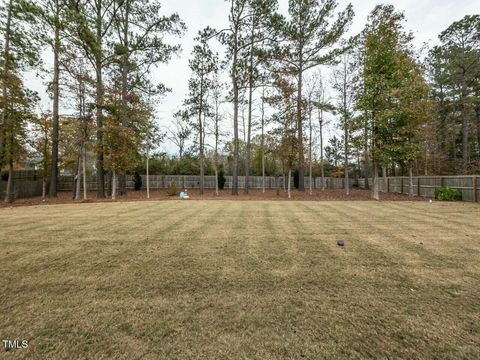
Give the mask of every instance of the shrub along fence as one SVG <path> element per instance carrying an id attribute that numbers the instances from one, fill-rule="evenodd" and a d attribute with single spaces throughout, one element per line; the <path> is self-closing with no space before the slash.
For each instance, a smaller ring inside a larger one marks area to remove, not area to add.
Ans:
<path id="1" fill-rule="evenodd" d="M 480 202 L 480 176 L 476 175 L 472 175 L 470 176 L 423 176 L 413 177 L 413 192 L 414 196 L 435 197 L 435 190 L 443 187 L 447 187 L 461 191 L 463 201 Z M 410 194 L 410 184 L 409 177 L 388 177 L 386 178 L 379 178 L 379 189 L 383 192 Z M 365 188 L 365 179 L 359 179 L 358 184 L 360 188 Z M 373 185 L 373 179 L 369 179 L 369 184 L 371 188 Z"/>
<path id="2" fill-rule="evenodd" d="M 480 201 L 480 175 L 472 175 L 470 176 L 417 176 L 413 177 L 413 194 L 417 196 L 434 197 L 435 190 L 442 187 L 447 186 L 453 189 L 457 189 L 461 191 L 463 201 Z M 163 189 L 169 187 L 174 181 L 178 188 L 185 188 L 190 189 L 199 188 L 200 184 L 200 177 L 192 175 L 149 175 L 150 189 Z M 410 194 L 410 185 L 408 177 L 389 177 L 385 178 L 379 177 L 379 188 L 381 192 L 385 192 Z M 265 187 L 268 189 L 277 189 L 282 188 L 287 185 L 287 178 L 281 177 L 265 177 Z M 344 178 L 325 178 L 325 187 L 328 189 L 340 189 L 345 188 L 345 182 Z M 73 177 L 61 177 L 59 183 L 59 190 L 71 191 L 73 187 Z M 250 176 L 250 188 L 255 189 L 261 189 L 263 181 L 261 176 Z M 365 188 L 365 179 L 349 179 L 350 187 Z M 215 176 L 205 176 L 205 189 L 215 189 Z M 87 179 L 87 186 L 89 190 L 96 190 L 96 180 L 94 176 Z M 313 189 L 318 189 L 322 187 L 322 178 L 314 178 L 312 185 Z M 127 189 L 134 189 L 133 175 L 127 175 Z M 232 176 L 226 176 L 225 190 L 232 188 Z M 239 176 L 239 188 L 245 188 L 245 176 Z M 142 174 L 142 188 L 146 188 L 146 176 Z M 305 179 L 305 187 L 307 190 L 310 186 L 308 176 Z M 373 186 L 373 179 L 369 178 L 369 187 Z M 292 176 L 291 183 L 293 189 L 294 180 Z"/>

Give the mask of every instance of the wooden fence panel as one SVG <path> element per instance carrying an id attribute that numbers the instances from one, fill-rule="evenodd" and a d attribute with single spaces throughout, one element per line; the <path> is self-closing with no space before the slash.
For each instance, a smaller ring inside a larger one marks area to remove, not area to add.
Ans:
<path id="1" fill-rule="evenodd" d="M 468 176 L 413 176 L 413 192 L 414 196 L 434 197 L 435 190 L 444 185 L 462 191 L 462 201 L 480 201 L 480 176 L 476 175 Z M 150 175 L 150 189 L 165 189 L 175 181 L 178 189 L 186 188 L 193 189 L 199 188 L 199 176 L 193 175 Z M 15 180 L 15 190 L 17 198 L 24 197 L 40 196 L 42 191 L 41 179 L 20 178 Z M 379 177 L 379 190 L 385 192 L 409 194 L 410 186 L 408 177 L 388 177 L 386 181 L 383 177 Z M 266 189 L 279 189 L 287 186 L 287 180 L 281 177 L 265 177 L 265 185 Z M 344 178 L 325 178 L 325 188 L 330 189 L 343 189 L 345 185 Z M 60 191 L 72 191 L 73 185 L 73 176 L 60 176 L 58 185 Z M 262 176 L 250 176 L 250 189 L 262 189 Z M 215 189 L 215 176 L 205 176 L 205 189 Z M 96 177 L 87 177 L 87 190 L 96 191 Z M 365 179 L 350 179 L 350 186 L 358 185 L 359 188 L 365 188 Z M 312 178 L 312 187 L 319 190 L 322 186 L 322 177 Z M 127 175 L 127 189 L 134 189 L 133 176 Z M 226 176 L 225 189 L 232 189 L 232 176 Z M 239 176 L 239 189 L 245 188 L 245 176 Z M 0 194 L 4 194 L 6 182 L 0 180 Z M 146 188 L 146 176 L 142 174 L 142 188 Z M 305 180 L 305 188 L 309 189 L 309 179 L 308 176 Z M 370 189 L 373 187 L 373 179 L 369 178 Z M 291 181 L 292 189 L 294 186 L 294 180 L 292 176 Z M 31 173 L 22 175 L 31 177 Z M 105 182 L 108 188 L 108 178 Z"/>
<path id="2" fill-rule="evenodd" d="M 478 188 L 480 181 L 480 176 L 476 175 L 470 175 L 468 176 L 417 176 L 413 177 L 413 194 L 416 196 L 431 197 L 435 197 L 435 190 L 443 186 L 447 186 L 453 189 L 459 189 L 462 193 L 462 200 L 480 202 L 480 189 Z M 388 189 L 385 188 L 383 178 L 379 178 L 379 187 L 380 191 L 387 191 L 393 193 L 398 193 L 409 194 L 410 188 L 410 182 L 408 177 L 388 177 Z M 359 188 L 365 188 L 365 179 L 359 179 Z M 373 179 L 369 179 L 371 186 L 373 186 Z"/>
<path id="3" fill-rule="evenodd" d="M 455 189 L 461 190 L 462 194 L 462 200 L 467 201 L 472 201 L 474 196 L 473 197 L 472 177 L 445 177 L 444 180 L 444 185 Z"/>
<path id="4" fill-rule="evenodd" d="M 14 180 L 13 189 L 14 198 L 28 198 L 40 196 L 42 195 L 43 180 L 26 180 L 21 178 Z M 7 185 L 7 181 L 0 181 L 0 195 L 1 197 L 0 201 L 4 200 Z"/>

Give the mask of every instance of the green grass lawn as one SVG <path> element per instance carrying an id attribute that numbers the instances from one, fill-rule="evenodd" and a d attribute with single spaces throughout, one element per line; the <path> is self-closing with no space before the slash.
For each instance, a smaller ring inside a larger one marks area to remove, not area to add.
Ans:
<path id="1" fill-rule="evenodd" d="M 0 209 L 0 339 L 29 339 L 29 349 L 5 351 L 1 342 L 0 358 L 10 358 L 221 359 L 332 359 L 337 358 L 480 359 L 480 206 L 466 203 L 388 202 L 323 202 L 167 201 L 42 206 Z M 342 249 L 336 245 L 336 240 L 345 240 L 346 246 Z"/>

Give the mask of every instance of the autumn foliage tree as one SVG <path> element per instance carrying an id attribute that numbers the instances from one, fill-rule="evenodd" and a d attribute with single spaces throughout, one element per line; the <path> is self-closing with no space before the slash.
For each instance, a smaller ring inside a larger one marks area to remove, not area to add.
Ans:
<path id="1" fill-rule="evenodd" d="M 117 92 L 113 91 L 108 93 L 107 100 L 105 105 L 106 113 L 104 120 L 104 146 L 106 163 L 106 168 L 112 172 L 112 188 L 111 197 L 115 199 L 117 194 L 118 173 L 134 170 L 142 161 L 142 149 L 145 138 L 149 135 L 149 126 L 152 116 L 151 110 L 147 104 L 135 93 L 130 93 L 127 103 Z M 128 122 L 124 121 L 128 118 Z"/>
<path id="2" fill-rule="evenodd" d="M 390 163 L 402 163 L 406 162 L 411 166 L 413 160 L 419 155 L 415 143 L 416 130 L 425 119 L 425 113 L 422 101 L 426 99 L 427 89 L 423 76 L 423 69 L 416 63 L 410 48 L 412 38 L 410 34 L 405 33 L 402 28 L 403 14 L 396 12 L 392 5 L 382 5 L 376 7 L 369 17 L 370 21 L 363 34 L 362 91 L 359 96 L 357 105 L 366 118 L 370 135 L 374 180 L 372 197 L 378 200 L 379 194 L 378 172 L 381 165 L 385 166 Z"/>

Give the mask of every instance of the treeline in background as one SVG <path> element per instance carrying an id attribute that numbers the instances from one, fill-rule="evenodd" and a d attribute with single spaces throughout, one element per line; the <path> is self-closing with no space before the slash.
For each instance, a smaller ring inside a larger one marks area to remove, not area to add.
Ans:
<path id="1" fill-rule="evenodd" d="M 162 97 L 170 90 L 165 84 L 152 82 L 152 75 L 159 64 L 165 64 L 181 51 L 177 39 L 185 34 L 186 26 L 178 14 L 164 14 L 159 0 L 5 0 L 0 10 L 0 112 L 0 169 L 6 185 L 5 201 L 13 201 L 14 170 L 34 167 L 44 181 L 44 196 L 56 197 L 60 174 L 74 175 L 76 182 L 76 197 L 80 198 L 82 178 L 96 176 L 98 197 L 126 195 L 126 175 L 134 173 L 200 175 L 200 192 L 203 192 L 203 176 L 220 174 L 232 176 L 232 194 L 239 194 L 238 177 L 245 176 L 245 192 L 249 190 L 249 176 L 296 176 L 299 189 L 304 191 L 305 177 L 345 177 L 345 184 L 352 177 L 372 178 L 372 196 L 378 198 L 379 176 L 473 174 L 480 171 L 480 15 L 469 15 L 445 26 L 436 46 L 420 51 L 414 47 L 412 34 L 405 30 L 404 14 L 390 5 L 378 5 L 373 9 L 362 31 L 356 35 L 348 31 L 355 15 L 352 5 L 341 8 L 335 0 L 289 0 L 288 12 L 281 13 L 276 0 L 228 0 L 227 27 L 223 29 L 206 28 L 198 32 L 193 50 L 189 56 L 190 76 L 186 98 L 170 119 L 156 119 Z M 43 80 L 52 102 L 51 109 L 41 109 L 39 95 L 28 88 L 24 78 L 33 71 Z M 175 153 L 159 151 L 167 143 L 175 147 Z M 106 191 L 106 178 L 114 185 Z M 325 141 L 327 130 L 331 137 Z"/>

